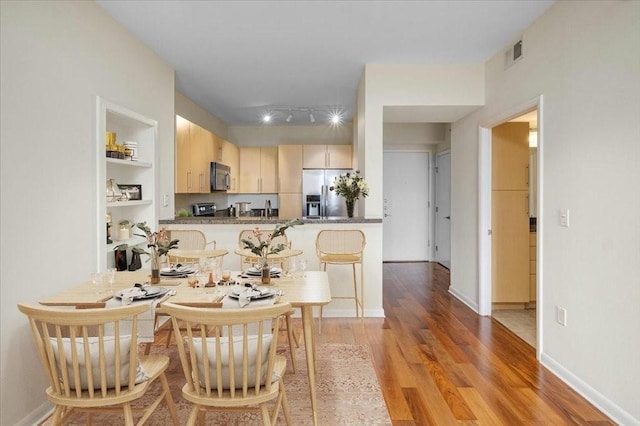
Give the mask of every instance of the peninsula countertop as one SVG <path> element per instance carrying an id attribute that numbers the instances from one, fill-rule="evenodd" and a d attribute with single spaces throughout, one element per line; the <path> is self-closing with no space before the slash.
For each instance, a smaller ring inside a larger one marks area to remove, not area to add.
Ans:
<path id="1" fill-rule="evenodd" d="M 275 224 L 284 223 L 291 219 L 282 219 L 275 217 L 267 218 L 255 216 L 253 217 L 239 217 L 215 216 L 201 217 L 176 217 L 173 219 L 163 219 L 159 220 L 160 225 L 183 224 L 195 225 L 200 224 L 212 224 L 216 225 L 233 224 Z M 326 224 L 349 223 L 357 224 L 364 223 L 382 223 L 382 218 L 368 218 L 356 217 L 352 218 L 342 217 L 313 218 L 301 217 L 302 223 L 315 224 Z"/>

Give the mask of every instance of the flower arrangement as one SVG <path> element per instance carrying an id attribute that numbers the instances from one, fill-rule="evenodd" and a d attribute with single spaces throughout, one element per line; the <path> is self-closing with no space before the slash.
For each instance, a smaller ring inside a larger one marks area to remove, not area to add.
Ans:
<path id="1" fill-rule="evenodd" d="M 368 196 L 369 190 L 367 183 L 361 175 L 359 171 L 356 171 L 352 173 L 343 173 L 334 179 L 333 186 L 330 187 L 330 190 L 335 191 L 336 194 L 344 197 L 349 203 L 359 199 L 361 195 L 363 198 Z"/>
<path id="2" fill-rule="evenodd" d="M 151 249 L 151 253 L 139 248 L 136 251 L 140 253 L 146 254 L 153 258 L 153 255 L 159 256 L 166 255 L 169 251 L 169 250 L 177 248 L 179 240 L 171 240 L 169 236 L 169 231 L 164 227 L 159 230 L 161 231 L 152 232 L 145 222 L 135 224 L 135 226 L 145 233 L 143 234 L 133 234 L 139 236 L 147 238 L 147 248 Z"/>
<path id="3" fill-rule="evenodd" d="M 267 256 L 270 254 L 276 254 L 285 249 L 285 245 L 281 243 L 274 245 L 271 244 L 276 237 L 283 236 L 286 230 L 287 229 L 296 225 L 301 225 L 304 223 L 299 219 L 293 219 L 282 225 L 276 225 L 273 232 L 266 234 L 257 227 L 253 231 L 253 235 L 246 239 L 241 240 L 244 245 L 244 248 L 249 250 L 260 258 L 260 263 L 263 267 L 267 265 Z"/>

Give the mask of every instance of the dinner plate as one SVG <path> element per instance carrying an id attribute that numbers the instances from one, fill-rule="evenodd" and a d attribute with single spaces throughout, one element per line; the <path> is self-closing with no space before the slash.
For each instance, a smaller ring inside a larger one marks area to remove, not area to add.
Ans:
<path id="1" fill-rule="evenodd" d="M 241 295 L 246 294 L 249 300 L 257 300 L 271 297 L 276 295 L 276 291 L 272 289 L 264 288 L 251 289 L 251 288 L 244 287 L 244 288 L 233 289 L 229 294 L 229 298 L 238 299 Z"/>
<path id="2" fill-rule="evenodd" d="M 251 267 L 246 270 L 245 274 L 251 276 L 262 276 L 262 270 L 258 268 L 255 267 Z M 281 274 L 282 273 L 282 269 L 277 267 L 272 267 L 270 270 L 270 276 L 273 277 Z"/>
<path id="3" fill-rule="evenodd" d="M 194 269 L 190 267 L 181 267 L 177 268 L 162 268 L 159 273 L 163 276 L 172 277 L 184 277 L 191 274 L 195 273 Z"/>
<path id="4" fill-rule="evenodd" d="M 166 294 L 169 290 L 165 288 L 161 287 L 155 287 L 145 286 L 138 289 L 144 293 L 133 297 L 133 300 L 142 300 L 154 298 L 162 296 Z M 126 289 L 116 293 L 114 296 L 118 299 L 122 299 L 122 297 L 132 289 Z M 133 288 L 139 288 L 135 287 Z"/>

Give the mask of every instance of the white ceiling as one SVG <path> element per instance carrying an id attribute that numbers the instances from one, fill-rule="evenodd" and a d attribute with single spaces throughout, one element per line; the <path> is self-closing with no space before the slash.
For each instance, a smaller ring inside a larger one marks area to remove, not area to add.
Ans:
<path id="1" fill-rule="evenodd" d="M 289 108 L 293 108 L 293 118 L 289 124 L 309 124 L 308 112 L 297 112 L 298 107 L 312 108 L 318 124 L 322 124 L 325 110 L 341 108 L 349 120 L 354 112 L 357 85 L 366 63 L 453 63 L 485 61 L 512 41 L 556 0 L 358 1 L 211 1 L 134 0 L 128 1 L 97 0 L 98 4 L 176 69 L 176 90 L 231 125 L 258 124 L 262 113 L 269 109 L 277 109 L 283 125 Z M 467 113 L 465 108 L 445 107 L 385 107 L 385 122 L 451 122 Z"/>

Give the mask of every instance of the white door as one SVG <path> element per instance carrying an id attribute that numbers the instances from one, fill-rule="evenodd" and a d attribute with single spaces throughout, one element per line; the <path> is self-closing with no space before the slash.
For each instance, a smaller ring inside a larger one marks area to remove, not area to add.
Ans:
<path id="1" fill-rule="evenodd" d="M 436 154 L 435 187 L 435 203 L 436 207 L 435 212 L 435 261 L 450 269 L 451 264 L 450 259 L 450 169 L 450 152 Z"/>
<path id="2" fill-rule="evenodd" d="M 429 163 L 430 159 L 429 153 L 401 152 L 384 151 L 383 160 L 383 197 L 384 203 L 383 240 L 383 261 L 430 261 L 429 250 L 430 245 L 429 224 Z"/>

